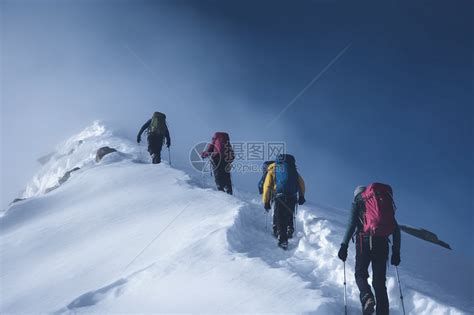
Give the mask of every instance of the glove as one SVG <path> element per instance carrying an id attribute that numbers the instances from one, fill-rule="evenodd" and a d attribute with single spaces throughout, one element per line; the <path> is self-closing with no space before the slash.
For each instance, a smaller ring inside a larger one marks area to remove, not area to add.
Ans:
<path id="1" fill-rule="evenodd" d="M 300 196 L 298 200 L 298 203 L 299 205 L 303 205 L 306 201 L 304 197 L 305 196 Z"/>
<path id="2" fill-rule="evenodd" d="M 398 266 L 399 265 L 401 261 L 400 257 L 400 253 L 396 251 L 392 251 L 394 250 L 392 248 L 391 264 L 395 266 Z"/>
<path id="3" fill-rule="evenodd" d="M 202 158 L 207 158 L 209 155 L 209 153 L 207 152 L 202 152 L 201 155 Z"/>
<path id="4" fill-rule="evenodd" d="M 265 203 L 264 207 L 267 212 L 271 209 L 271 207 L 270 203 Z"/>
<path id="5" fill-rule="evenodd" d="M 137 137 L 137 143 L 140 143 L 141 142 L 141 138 L 139 137 Z"/>
<path id="6" fill-rule="evenodd" d="M 167 144 L 167 148 L 169 148 L 171 144 L 170 143 L 169 141 Z"/>
<path id="7" fill-rule="evenodd" d="M 348 253 L 348 245 L 344 244 L 341 244 L 340 251 L 339 249 L 338 255 L 339 259 L 340 259 L 344 262 L 346 261 Z"/>

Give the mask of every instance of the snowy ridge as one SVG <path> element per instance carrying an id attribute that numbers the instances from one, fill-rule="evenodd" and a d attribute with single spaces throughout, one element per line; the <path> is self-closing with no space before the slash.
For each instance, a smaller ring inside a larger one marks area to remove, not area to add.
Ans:
<path id="1" fill-rule="evenodd" d="M 58 146 L 49 159 L 28 184 L 21 198 L 28 198 L 44 194 L 48 188 L 54 187 L 62 176 L 68 171 L 76 167 L 83 168 L 93 167 L 95 164 L 95 155 L 97 150 L 101 147 L 108 146 L 116 149 L 121 153 L 114 153 L 115 159 L 119 159 L 126 158 L 132 160 L 145 162 L 149 160 L 148 155 L 142 150 L 129 140 L 113 136 L 112 130 L 107 129 L 100 121 L 96 121 L 90 126 L 89 126 L 79 133 L 73 136 Z"/>
<path id="2" fill-rule="evenodd" d="M 336 255 L 345 225 L 347 211 L 309 204 L 299 208 L 297 216 L 297 236 L 292 240 L 288 252 L 279 249 L 270 233 L 270 217 L 266 231 L 264 213 L 257 195 L 240 193 L 238 198 L 217 192 L 210 188 L 195 186 L 188 175 L 165 164 L 155 165 L 147 164 L 148 155 L 132 142 L 115 136 L 98 122 L 58 147 L 55 154 L 36 176 L 25 193 L 26 200 L 11 206 L 0 220 L 1 254 L 0 314 L 26 313 L 91 314 L 134 312 L 139 313 L 278 313 L 343 314 L 343 267 Z M 466 280 L 466 274 L 472 276 L 472 265 L 456 258 L 453 253 L 403 234 L 401 271 L 407 314 L 468 314 L 474 312 L 472 297 L 472 283 Z M 353 278 L 354 248 L 351 244 L 347 265 L 349 314 L 360 314 L 358 292 Z M 400 314 L 400 304 L 393 270 L 390 266 L 387 280 L 392 314 Z M 54 191 L 44 194 L 46 188 L 57 180 L 61 173 L 74 167 L 81 167 L 80 171 L 73 173 L 70 180 Z M 95 150 L 105 145 L 116 148 L 121 152 L 109 154 L 99 163 L 95 163 Z M 459 271 L 446 275 L 446 269 Z M 424 257 L 430 255 L 428 268 Z"/>

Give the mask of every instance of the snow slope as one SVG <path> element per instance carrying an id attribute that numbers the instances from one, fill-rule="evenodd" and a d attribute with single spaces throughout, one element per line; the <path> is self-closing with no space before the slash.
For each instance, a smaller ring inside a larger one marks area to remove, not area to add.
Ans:
<path id="1" fill-rule="evenodd" d="M 59 146 L 52 158 L 40 171 L 28 186 L 23 197 L 29 198 L 12 205 L 0 219 L 1 261 L 0 314 L 47 313 L 71 314 L 82 313 L 164 313 L 175 312 L 198 313 L 283 313 L 343 314 L 343 268 L 336 256 L 348 211 L 308 204 L 299 208 L 297 219 L 297 236 L 290 242 L 290 250 L 285 252 L 276 247 L 276 242 L 265 227 L 265 216 L 257 196 L 249 193 L 239 193 L 237 198 L 215 191 L 186 174 L 165 164 L 150 165 L 145 151 L 128 140 L 116 137 L 99 122 Z M 468 314 L 474 311 L 472 299 L 472 265 L 456 259 L 454 253 L 403 234 L 401 274 L 408 314 Z M 358 294 L 353 277 L 353 246 L 347 264 L 349 314 L 359 314 Z M 388 285 L 393 315 L 401 312 L 393 270 L 389 268 Z M 63 173 L 77 166 L 81 167 L 69 180 L 54 191 L 44 194 L 47 188 L 54 185 Z M 109 154 L 99 163 L 94 163 L 95 151 L 104 144 L 116 148 L 121 152 Z"/>

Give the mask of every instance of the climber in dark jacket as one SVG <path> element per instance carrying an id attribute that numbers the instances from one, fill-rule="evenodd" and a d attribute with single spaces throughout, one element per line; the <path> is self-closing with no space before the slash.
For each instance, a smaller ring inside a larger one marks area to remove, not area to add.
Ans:
<path id="1" fill-rule="evenodd" d="M 366 188 L 365 186 L 357 186 L 354 195 L 354 200 L 352 206 L 351 213 L 346 232 L 339 251 L 338 256 L 342 261 L 346 260 L 348 252 L 348 245 L 350 240 L 356 231 L 356 252 L 355 275 L 356 282 L 360 292 L 360 298 L 363 310 L 363 314 L 373 314 L 376 301 L 377 304 L 376 309 L 376 315 L 385 315 L 389 314 L 389 304 L 386 286 L 386 263 L 388 259 L 389 249 L 389 241 L 388 237 L 380 237 L 372 236 L 372 241 L 369 235 L 363 233 L 363 220 L 365 212 L 365 204 L 362 195 Z M 392 249 L 391 264 L 397 266 L 400 264 L 400 254 L 401 238 L 399 225 L 397 223 L 393 235 L 393 242 Z M 375 300 L 370 286 L 367 280 L 369 276 L 368 269 L 370 263 L 372 263 L 373 279 L 372 283 L 375 293 Z"/>
<path id="2" fill-rule="evenodd" d="M 210 158 L 213 168 L 212 172 L 214 173 L 215 182 L 218 190 L 226 192 L 231 195 L 233 194 L 231 175 L 232 166 L 235 156 L 228 133 L 224 132 L 216 132 L 212 138 L 211 143 L 209 143 L 205 151 L 201 153 L 201 158 Z"/>
<path id="3" fill-rule="evenodd" d="M 161 152 L 164 141 L 166 138 L 166 144 L 169 149 L 171 143 L 169 131 L 166 122 L 166 117 L 163 113 L 155 112 L 152 118 L 147 121 L 141 128 L 137 136 L 137 142 L 140 143 L 142 133 L 147 129 L 148 137 L 147 136 L 148 144 L 148 151 L 151 155 L 153 164 L 159 164 L 161 161 Z"/>

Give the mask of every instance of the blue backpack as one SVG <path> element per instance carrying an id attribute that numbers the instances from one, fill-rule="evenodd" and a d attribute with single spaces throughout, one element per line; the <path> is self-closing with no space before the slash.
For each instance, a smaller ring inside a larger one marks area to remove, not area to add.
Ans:
<path id="1" fill-rule="evenodd" d="M 276 196 L 296 196 L 298 192 L 298 174 L 296 168 L 295 159 L 292 155 L 286 154 L 280 154 L 277 158 L 275 162 L 275 168 L 276 190 Z"/>

